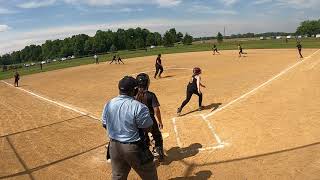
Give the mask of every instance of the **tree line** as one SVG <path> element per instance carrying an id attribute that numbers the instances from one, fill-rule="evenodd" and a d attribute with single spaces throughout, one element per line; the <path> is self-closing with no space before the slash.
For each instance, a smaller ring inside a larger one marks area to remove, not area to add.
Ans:
<path id="1" fill-rule="evenodd" d="M 266 37 L 287 36 L 291 35 L 293 36 L 297 36 L 301 35 L 302 36 L 306 35 L 310 37 L 315 35 L 320 34 L 320 19 L 318 20 L 309 20 L 301 22 L 299 26 L 297 27 L 296 32 L 289 33 L 285 32 L 276 32 L 256 33 L 252 33 L 250 32 L 242 34 L 231 34 L 233 35 L 222 37 L 226 39 L 243 38 L 247 38 Z M 207 40 L 216 39 L 219 41 L 220 38 L 221 40 L 221 33 L 219 32 L 217 36 L 205 37 L 200 37 L 195 39 L 196 41 L 201 40 Z"/>
<path id="2" fill-rule="evenodd" d="M 319 34 L 320 34 L 320 19 L 318 20 L 309 20 L 301 22 L 299 27 L 297 29 L 296 34 L 303 35 L 313 36 Z"/>
<path id="3" fill-rule="evenodd" d="M 93 37 L 83 34 L 76 35 L 60 40 L 48 40 L 41 45 L 30 45 L 19 51 L 16 51 L 0 56 L 0 65 L 5 65 L 16 64 L 33 61 L 34 62 L 50 59 L 72 56 L 78 57 L 109 52 L 114 52 L 120 50 L 126 50 L 141 49 L 153 46 L 163 46 L 167 47 L 174 46 L 175 43 L 180 42 L 186 45 L 192 44 L 193 37 L 186 33 L 184 36 L 181 32 L 177 32 L 175 28 L 170 29 L 165 32 L 163 36 L 157 32 L 152 32 L 147 29 L 143 29 L 139 27 L 137 28 L 131 28 L 126 30 L 120 29 L 114 32 L 110 30 L 104 31 L 98 30 Z"/>

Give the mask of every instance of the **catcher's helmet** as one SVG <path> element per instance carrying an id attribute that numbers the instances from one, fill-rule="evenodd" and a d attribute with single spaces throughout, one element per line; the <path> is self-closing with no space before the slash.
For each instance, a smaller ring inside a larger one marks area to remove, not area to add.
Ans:
<path id="1" fill-rule="evenodd" d="M 136 79 L 138 83 L 138 87 L 141 88 L 147 89 L 150 83 L 150 81 L 149 76 L 145 73 L 141 73 L 137 75 Z"/>
<path id="2" fill-rule="evenodd" d="M 194 67 L 196 68 L 193 68 L 193 72 L 196 76 L 197 75 L 201 74 L 202 70 L 198 67 Z"/>

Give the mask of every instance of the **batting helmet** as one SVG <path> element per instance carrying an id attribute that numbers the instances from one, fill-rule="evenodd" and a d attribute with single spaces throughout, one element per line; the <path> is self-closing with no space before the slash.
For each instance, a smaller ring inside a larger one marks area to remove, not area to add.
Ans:
<path id="1" fill-rule="evenodd" d="M 193 68 L 193 72 L 196 76 L 197 75 L 201 74 L 202 70 L 198 67 L 194 67 L 196 68 Z"/>
<path id="2" fill-rule="evenodd" d="M 147 89 L 150 83 L 150 79 L 148 75 L 145 73 L 141 73 L 137 75 L 136 79 L 138 83 L 138 87 L 140 88 Z"/>

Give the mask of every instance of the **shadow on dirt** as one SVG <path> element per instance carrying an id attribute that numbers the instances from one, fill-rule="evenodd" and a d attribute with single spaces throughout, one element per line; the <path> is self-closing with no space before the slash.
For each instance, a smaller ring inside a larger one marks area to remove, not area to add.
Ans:
<path id="1" fill-rule="evenodd" d="M 188 146 L 189 147 L 181 148 L 177 147 L 173 147 L 167 151 L 166 152 L 167 156 L 165 157 L 165 161 L 160 164 L 162 165 L 168 165 L 175 161 L 179 161 L 184 159 L 190 157 L 194 156 L 199 153 L 199 148 L 202 148 L 202 145 L 198 143 L 195 143 Z"/>
<path id="2" fill-rule="evenodd" d="M 208 170 L 204 170 L 206 171 L 201 171 L 197 172 L 194 176 L 182 177 L 171 178 L 168 180 L 205 180 L 209 179 L 212 175 L 212 172 Z"/>
<path id="3" fill-rule="evenodd" d="M 175 76 L 173 75 L 169 75 L 161 77 L 161 79 L 171 78 Z"/>
<path id="4" fill-rule="evenodd" d="M 211 113 L 212 112 L 219 108 L 222 104 L 223 103 L 212 103 L 212 104 L 205 106 L 204 105 L 202 110 L 207 110 L 211 109 Z M 189 114 L 191 114 L 195 112 L 198 112 L 198 110 L 194 110 L 189 112 L 188 112 L 184 114 L 181 114 L 180 117 L 185 116 Z"/>

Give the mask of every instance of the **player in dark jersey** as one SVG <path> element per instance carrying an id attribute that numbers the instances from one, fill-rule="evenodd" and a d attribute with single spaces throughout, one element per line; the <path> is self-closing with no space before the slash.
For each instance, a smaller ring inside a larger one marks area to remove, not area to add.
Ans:
<path id="1" fill-rule="evenodd" d="M 296 47 L 297 47 L 300 57 L 301 58 L 303 58 L 301 51 L 302 51 L 302 46 L 300 42 L 298 42 Z"/>
<path id="2" fill-rule="evenodd" d="M 19 75 L 18 71 L 16 71 L 14 77 L 15 81 L 14 82 L 14 86 L 17 87 L 19 86 L 20 74 Z"/>
<path id="3" fill-rule="evenodd" d="M 199 96 L 199 109 L 197 110 L 201 111 L 202 109 L 202 100 L 203 96 L 201 91 L 201 87 L 205 87 L 201 82 L 201 76 L 200 78 L 201 70 L 199 67 L 195 67 L 193 70 L 193 74 L 192 77 L 187 86 L 187 93 L 186 98 L 178 109 L 177 112 L 177 113 L 179 117 L 183 108 L 190 100 L 193 94 L 195 94 Z"/>
<path id="4" fill-rule="evenodd" d="M 118 57 L 118 62 L 120 65 L 120 61 L 123 65 L 124 63 L 121 58 L 119 54 Z"/>
<path id="5" fill-rule="evenodd" d="M 243 49 L 241 45 L 239 43 L 238 46 L 239 52 L 239 56 L 240 58 L 242 54 L 248 54 L 244 52 L 243 53 Z"/>
<path id="6" fill-rule="evenodd" d="M 215 55 L 215 53 L 221 54 L 218 52 L 218 50 L 216 44 L 214 44 L 212 49 L 213 51 L 213 55 Z"/>
<path id="7" fill-rule="evenodd" d="M 144 104 L 149 108 L 150 116 L 152 117 L 153 121 L 153 126 L 151 132 L 153 138 L 155 142 L 154 155 L 159 157 L 159 161 L 163 161 L 164 157 L 163 146 L 163 139 L 161 134 L 160 129 L 163 129 L 162 119 L 161 118 L 160 105 L 156 96 L 153 92 L 148 91 L 149 86 L 150 84 L 150 80 L 148 75 L 144 73 L 140 73 L 136 78 L 138 82 L 138 92 L 136 96 L 136 100 L 137 100 Z M 146 140 L 150 147 L 150 140 L 148 135 L 146 133 Z"/>
<path id="8" fill-rule="evenodd" d="M 116 55 L 114 55 L 112 61 L 108 64 L 112 64 L 114 61 L 117 65 Z"/>
<path id="9" fill-rule="evenodd" d="M 156 60 L 156 64 L 155 65 L 156 71 L 154 77 L 156 79 L 157 74 L 160 79 L 161 77 L 162 72 L 163 74 L 163 68 L 161 58 L 161 54 L 159 54 Z M 159 72 L 159 76 L 158 74 Z"/>

